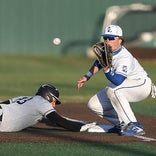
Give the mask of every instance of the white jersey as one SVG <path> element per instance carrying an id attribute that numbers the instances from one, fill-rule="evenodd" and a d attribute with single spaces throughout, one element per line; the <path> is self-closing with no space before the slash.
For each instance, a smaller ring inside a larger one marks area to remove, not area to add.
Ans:
<path id="1" fill-rule="evenodd" d="M 112 65 L 112 73 L 113 71 L 116 72 L 118 74 L 120 74 L 130 79 L 135 79 L 147 77 L 147 73 L 146 72 L 136 59 L 135 59 L 127 49 L 122 46 L 121 49 L 121 51 L 113 56 Z"/>
<path id="2" fill-rule="evenodd" d="M 0 105 L 2 108 L 3 115 L 2 117 L 2 121 L 0 124 L 0 131 L 8 132 L 19 131 L 27 127 L 29 127 L 35 124 L 45 116 L 49 113 L 55 111 L 51 104 L 46 100 L 40 96 L 21 96 L 19 97 L 18 97 L 10 99 L 10 104 L 0 104 Z"/>
<path id="3" fill-rule="evenodd" d="M 125 123 L 125 125 L 129 124 L 131 122 L 137 122 L 137 121 L 133 112 L 130 106 L 130 103 L 138 102 L 143 100 L 147 98 L 150 95 L 151 91 L 152 82 L 150 78 L 148 76 L 146 72 L 136 59 L 131 54 L 126 48 L 122 46 L 121 48 L 113 53 L 112 64 L 111 71 L 109 71 L 111 75 L 109 79 L 113 78 L 113 74 L 118 74 L 122 75 L 126 77 L 122 83 L 118 85 L 116 85 L 112 83 L 110 84 L 102 90 L 100 91 L 91 98 L 88 103 L 88 107 L 94 112 L 100 116 L 105 118 L 110 122 L 116 125 L 120 124 L 121 123 Z"/>

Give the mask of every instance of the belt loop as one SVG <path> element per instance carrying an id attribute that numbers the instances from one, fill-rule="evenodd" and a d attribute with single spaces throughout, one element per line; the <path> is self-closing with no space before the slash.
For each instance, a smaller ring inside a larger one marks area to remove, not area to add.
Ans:
<path id="1" fill-rule="evenodd" d="M 0 123 L 2 120 L 3 114 L 1 115 L 0 116 Z"/>
<path id="2" fill-rule="evenodd" d="M 152 82 L 151 90 L 151 94 L 152 98 L 156 98 L 156 87 Z"/>
<path id="3" fill-rule="evenodd" d="M 0 111 L 1 112 L 0 115 L 0 123 L 2 120 L 3 114 L 2 110 Z M 1 108 L 2 109 L 1 104 L 0 106 L 0 110 Z"/>

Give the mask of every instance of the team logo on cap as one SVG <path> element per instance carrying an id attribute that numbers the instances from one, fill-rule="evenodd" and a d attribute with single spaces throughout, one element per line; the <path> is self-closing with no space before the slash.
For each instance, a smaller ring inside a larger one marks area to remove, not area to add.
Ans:
<path id="1" fill-rule="evenodd" d="M 112 32 L 111 27 L 108 27 L 107 32 Z"/>

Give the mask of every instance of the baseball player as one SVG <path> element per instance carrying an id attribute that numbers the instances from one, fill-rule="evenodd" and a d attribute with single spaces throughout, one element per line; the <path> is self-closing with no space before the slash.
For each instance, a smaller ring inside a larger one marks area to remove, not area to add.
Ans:
<path id="1" fill-rule="evenodd" d="M 56 123 L 59 126 L 71 131 L 86 131 L 91 125 L 95 125 L 95 123 L 92 123 L 88 124 L 85 122 L 77 120 L 66 118 L 59 115 L 54 108 L 56 104 L 61 104 L 60 100 L 59 99 L 59 93 L 58 89 L 54 86 L 50 84 L 44 84 L 39 87 L 39 88 L 35 96 L 21 96 L 13 98 L 10 99 L 0 103 L 0 131 L 3 132 L 13 132 L 20 131 L 37 123 L 44 118 L 49 119 L 52 123 Z"/>
<path id="2" fill-rule="evenodd" d="M 110 25 L 105 28 L 103 35 L 104 43 L 111 47 L 113 56 L 112 57 L 112 63 L 111 67 L 103 68 L 99 62 L 99 60 L 96 60 L 86 74 L 79 79 L 77 86 L 79 90 L 83 85 L 86 82 L 95 74 L 102 69 L 106 78 L 112 83 L 106 87 L 93 96 L 88 103 L 89 110 L 90 109 L 99 116 L 104 118 L 110 122 L 115 126 L 106 132 L 116 132 L 122 135 L 144 135 L 145 132 L 141 124 L 137 120 L 131 108 L 130 103 L 133 102 L 137 102 L 143 100 L 148 97 L 151 92 L 152 83 L 150 78 L 146 72 L 136 59 L 132 55 L 123 45 L 124 42 L 122 29 L 117 25 Z"/>

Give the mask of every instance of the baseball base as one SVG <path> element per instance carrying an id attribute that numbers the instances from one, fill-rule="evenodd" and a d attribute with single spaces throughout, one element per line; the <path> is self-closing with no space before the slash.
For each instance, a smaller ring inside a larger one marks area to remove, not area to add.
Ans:
<path id="1" fill-rule="evenodd" d="M 113 128 L 115 126 L 111 125 L 96 125 L 88 129 L 88 132 L 92 132 L 103 133 L 107 133 L 109 129 Z"/>

